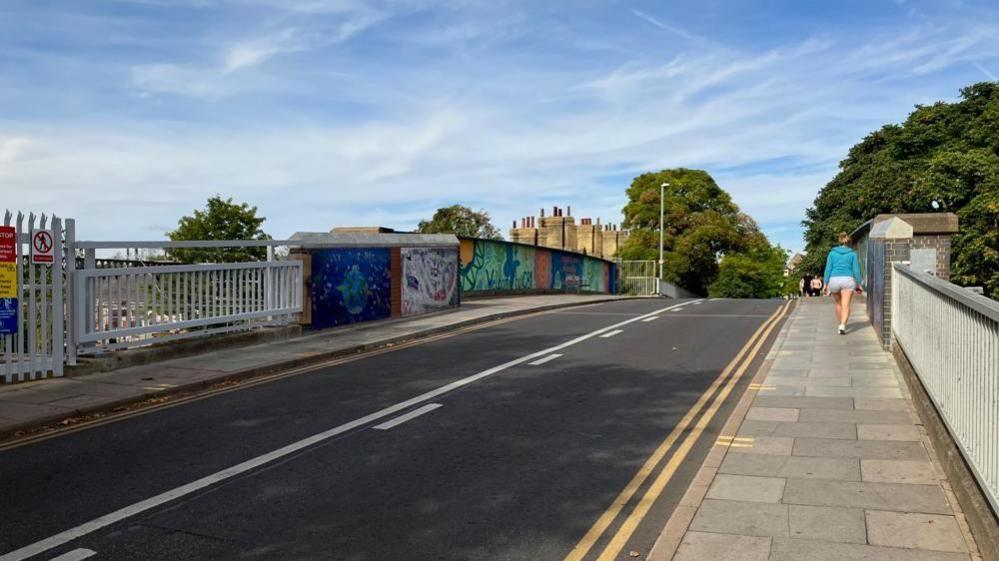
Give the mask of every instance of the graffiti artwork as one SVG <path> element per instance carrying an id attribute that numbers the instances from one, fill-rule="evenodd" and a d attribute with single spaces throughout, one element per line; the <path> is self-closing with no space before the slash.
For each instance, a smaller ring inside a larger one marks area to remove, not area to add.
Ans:
<path id="1" fill-rule="evenodd" d="M 402 315 L 407 316 L 441 310 L 457 306 L 458 302 L 457 280 L 458 276 L 458 251 L 453 249 L 401 248 L 402 270 Z"/>
<path id="2" fill-rule="evenodd" d="M 370 320 L 387 318 L 391 316 L 391 270 L 389 249 L 385 248 L 369 249 L 322 249 L 312 253 L 312 326 L 318 328 L 323 328 Z"/>
<path id="3" fill-rule="evenodd" d="M 472 260 L 461 269 L 462 291 L 535 290 L 535 247 L 475 239 Z"/>
<path id="4" fill-rule="evenodd" d="M 463 265 L 461 269 L 461 287 L 464 292 L 533 291 L 561 290 L 578 287 L 587 292 L 609 292 L 613 290 L 613 264 L 606 261 L 574 253 L 499 241 L 483 240 L 470 240 L 468 246 L 463 239 Z"/>

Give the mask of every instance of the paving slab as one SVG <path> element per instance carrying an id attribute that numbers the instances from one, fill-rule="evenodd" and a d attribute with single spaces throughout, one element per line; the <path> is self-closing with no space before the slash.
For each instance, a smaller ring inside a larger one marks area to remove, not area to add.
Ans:
<path id="1" fill-rule="evenodd" d="M 770 538 L 689 531 L 684 537 L 677 551 L 674 561 L 700 561 L 725 559 L 727 561 L 767 561 L 770 554 Z"/>
<path id="2" fill-rule="evenodd" d="M 737 452 L 755 454 L 784 455 L 791 455 L 794 444 L 794 439 L 789 437 L 781 437 L 753 436 L 739 441 L 737 446 L 733 445 Z"/>
<path id="3" fill-rule="evenodd" d="M 799 505 L 790 505 L 788 514 L 789 526 L 789 537 L 827 540 L 832 541 L 863 544 L 867 543 L 867 537 L 864 512 L 862 509 L 835 507 L 826 507 Z"/>
<path id="4" fill-rule="evenodd" d="M 785 479 L 781 478 L 722 474 L 718 474 L 709 488 L 706 497 L 710 499 L 721 499 L 735 501 L 746 501 L 770 503 L 776 503 L 780 501 L 784 489 Z"/>
<path id="5" fill-rule="evenodd" d="M 763 504 L 756 502 L 747 502 L 705 499 L 690 525 L 691 530 L 749 536 L 766 536 L 789 537 L 789 524 L 788 505 L 780 504 Z M 861 524 L 864 520 L 861 510 Z"/>
<path id="6" fill-rule="evenodd" d="M 858 438 L 864 440 L 901 441 L 912 441 L 917 442 L 921 439 L 920 434 L 916 426 L 909 424 L 859 424 L 857 427 Z"/>
<path id="7" fill-rule="evenodd" d="M 939 486 L 883 483 L 852 482 L 814 479 L 802 479 L 788 478 L 786 484 L 782 499 L 784 503 L 824 506 L 837 506 L 883 510 L 891 510 L 940 514 L 951 514 L 952 510 Z"/>
<path id="8" fill-rule="evenodd" d="M 867 459 L 917 460 L 925 460 L 929 457 L 920 442 L 898 441 L 849 440 L 839 439 L 798 438 L 794 441 L 793 454 L 800 456 L 829 457 L 843 457 Z"/>
<path id="9" fill-rule="evenodd" d="M 818 397 L 802 397 L 772 396 L 758 395 L 753 404 L 760 407 L 792 408 L 803 409 L 823 409 L 846 410 L 853 409 L 853 405 L 854 399 L 850 398 Z"/>
<path id="10" fill-rule="evenodd" d="M 854 399 L 854 408 L 858 410 L 880 410 L 903 411 L 907 411 L 907 400 L 900 398 L 872 398 L 860 397 Z"/>
<path id="11" fill-rule="evenodd" d="M 954 516 L 899 512 L 867 511 L 866 519 L 869 542 L 873 545 L 924 549 L 962 553 L 967 552 L 964 538 Z"/>
<path id="12" fill-rule="evenodd" d="M 807 409 L 803 408 L 799 415 L 799 422 L 845 422 L 861 424 L 911 424 L 911 418 L 906 411 L 896 410 L 863 410 L 847 409 L 843 410 L 825 409 Z"/>
<path id="13" fill-rule="evenodd" d="M 932 464 L 928 461 L 881 460 L 865 459 L 860 461 L 862 480 L 868 482 L 902 483 L 911 484 L 934 484 L 939 481 Z"/>
<path id="14" fill-rule="evenodd" d="M 792 408 L 782 408 L 762 407 L 759 406 L 755 407 L 750 407 L 746 416 L 746 420 L 763 421 L 776 421 L 793 422 L 798 420 L 798 409 Z"/>
<path id="15" fill-rule="evenodd" d="M 796 437 L 826 438 L 835 439 L 857 439 L 856 425 L 847 423 L 813 423 L 791 422 L 759 421 L 746 420 L 739 431 L 739 435 L 750 435 Z"/>
<path id="16" fill-rule="evenodd" d="M 780 538 L 773 538 L 772 549 L 769 561 L 969 561 L 970 557 L 966 554 L 862 545 L 813 540 Z M 704 561 L 711 559 L 726 559 L 723 557 L 703 557 Z"/>

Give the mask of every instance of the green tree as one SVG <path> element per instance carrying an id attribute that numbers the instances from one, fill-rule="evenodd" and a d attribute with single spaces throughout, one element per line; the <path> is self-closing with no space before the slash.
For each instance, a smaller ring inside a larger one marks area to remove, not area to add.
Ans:
<path id="1" fill-rule="evenodd" d="M 430 220 L 420 220 L 417 230 L 420 233 L 451 233 L 463 237 L 490 239 L 502 239 L 502 236 L 497 228 L 491 224 L 489 214 L 483 210 L 477 212 L 468 207 L 456 204 L 438 209 Z"/>
<path id="2" fill-rule="evenodd" d="M 745 253 L 736 253 L 725 255 L 719 265 L 719 273 L 717 278 L 709 287 L 709 296 L 714 297 L 745 298 L 766 298 L 781 297 L 797 291 L 797 277 L 792 282 L 784 274 L 784 268 L 789 254 L 778 246 L 761 246 L 752 249 Z"/>
<path id="3" fill-rule="evenodd" d="M 166 234 L 173 241 L 212 240 L 268 240 L 272 238 L 261 229 L 266 218 L 257 216 L 257 207 L 252 207 L 245 203 L 235 204 L 232 198 L 223 199 L 219 194 L 209 198 L 204 210 L 194 210 L 192 216 L 184 216 L 179 220 L 177 229 Z M 266 247 L 246 248 L 167 249 L 167 253 L 169 257 L 182 262 L 237 262 L 262 260 L 266 258 Z"/>
<path id="4" fill-rule="evenodd" d="M 936 210 L 956 212 L 960 218 L 961 233 L 955 238 L 953 260 L 954 282 L 982 285 L 992 297 L 999 295 L 999 268 L 996 263 L 999 252 L 999 236 L 995 235 L 997 217 L 995 202 L 999 194 L 999 83 L 979 83 L 961 90 L 961 102 L 917 106 L 902 125 L 889 124 L 870 134 L 852 148 L 840 165 L 840 171 L 819 193 L 804 222 L 808 256 L 800 268 L 804 271 L 820 275 L 828 250 L 836 243 L 835 236 L 838 231 L 850 231 L 879 213 L 932 212 Z"/>
<path id="5" fill-rule="evenodd" d="M 741 212 L 728 193 L 719 187 L 706 171 L 681 168 L 639 175 L 627 190 L 628 202 L 624 209 L 624 226 L 630 229 L 631 235 L 618 254 L 623 259 L 659 260 L 660 187 L 664 182 L 670 185 L 665 189 L 663 246 L 664 279 L 694 291 L 703 293 L 718 276 L 720 258 L 725 254 L 742 252 L 755 248 L 769 248 L 768 242 L 753 220 Z"/>

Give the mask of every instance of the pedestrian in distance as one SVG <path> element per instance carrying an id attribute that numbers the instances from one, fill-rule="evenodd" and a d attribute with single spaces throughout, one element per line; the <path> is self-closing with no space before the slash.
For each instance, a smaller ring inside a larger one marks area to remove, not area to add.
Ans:
<path id="1" fill-rule="evenodd" d="M 846 325 L 849 319 L 851 298 L 854 293 L 861 294 L 861 276 L 858 258 L 856 254 L 848 245 L 850 238 L 845 232 L 840 232 L 838 236 L 839 245 L 831 249 L 827 257 L 824 274 L 825 292 L 834 298 L 837 320 L 839 321 L 838 332 L 842 335 L 846 333 Z"/>
<path id="2" fill-rule="evenodd" d="M 820 296 L 825 285 L 823 279 L 818 277 L 814 277 L 810 282 L 811 288 L 810 292 L 812 296 Z"/>
<path id="3" fill-rule="evenodd" d="M 806 297 L 811 295 L 811 282 L 812 276 L 806 273 L 802 278 L 799 284 L 800 289 L 802 297 Z"/>

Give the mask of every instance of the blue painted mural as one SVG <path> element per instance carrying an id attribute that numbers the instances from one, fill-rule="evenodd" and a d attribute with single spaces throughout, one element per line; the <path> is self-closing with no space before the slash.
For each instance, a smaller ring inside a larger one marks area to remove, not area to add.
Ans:
<path id="1" fill-rule="evenodd" d="M 353 249 L 329 248 L 312 252 L 312 327 L 323 328 L 391 317 L 391 269 L 390 252 L 389 248 Z"/>

